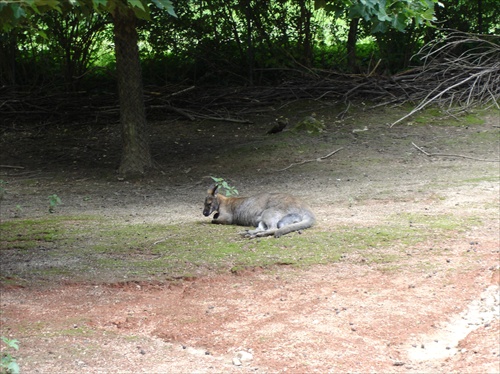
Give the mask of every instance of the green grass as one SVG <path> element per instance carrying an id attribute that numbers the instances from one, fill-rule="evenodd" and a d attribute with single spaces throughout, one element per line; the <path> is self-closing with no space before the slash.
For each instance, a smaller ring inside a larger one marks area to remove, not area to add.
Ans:
<path id="1" fill-rule="evenodd" d="M 114 223 L 95 217 L 75 217 L 53 216 L 46 218 L 9 221 L 0 224 L 3 233 L 0 248 L 6 254 L 12 254 L 29 262 L 29 267 L 20 266 L 23 262 L 9 260 L 1 279 L 8 281 L 16 278 L 34 280 L 56 280 L 62 278 L 78 281 L 106 281 L 164 279 L 179 279 L 257 267 L 269 268 L 273 266 L 286 264 L 299 267 L 343 261 L 344 255 L 353 252 L 361 254 L 366 264 L 384 264 L 388 269 L 400 266 L 400 262 L 406 260 L 405 249 L 432 238 L 441 239 L 480 222 L 476 219 L 461 219 L 447 215 L 436 215 L 400 214 L 388 217 L 386 221 L 372 227 L 337 226 L 331 231 L 321 231 L 320 227 L 307 230 L 301 235 L 291 234 L 278 239 L 270 238 L 251 240 L 241 238 L 237 233 L 244 228 L 233 226 L 223 226 L 197 222 L 172 225 L 151 224 Z"/>
<path id="2" fill-rule="evenodd" d="M 0 224 L 0 230 L 1 234 L 0 241 L 0 249 L 8 245 L 9 248 L 16 249 L 32 249 L 40 245 L 54 242 L 60 235 L 62 231 L 60 227 L 57 227 L 57 219 L 46 219 L 40 223 L 40 220 L 29 220 L 11 221 L 6 223 Z"/>
<path id="3" fill-rule="evenodd" d="M 463 127 L 483 125 L 486 121 L 483 117 L 484 111 L 481 109 L 465 114 L 458 114 L 455 118 L 451 118 L 446 112 L 435 106 L 429 106 L 428 108 L 416 113 L 413 122 L 420 125 L 442 125 L 459 127 Z"/>
<path id="4" fill-rule="evenodd" d="M 464 180 L 465 183 L 472 183 L 491 182 L 498 182 L 500 181 L 500 177 L 498 176 L 486 176 L 482 177 L 472 178 Z"/>

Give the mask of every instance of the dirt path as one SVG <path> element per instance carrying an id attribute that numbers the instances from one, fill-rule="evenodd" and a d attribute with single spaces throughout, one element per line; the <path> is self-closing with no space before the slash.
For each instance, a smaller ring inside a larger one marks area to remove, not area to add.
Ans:
<path id="1" fill-rule="evenodd" d="M 112 286 L 69 285 L 48 290 L 4 290 L 2 296 L 3 320 L 16 329 L 11 332 L 22 339 L 22 354 L 19 360 L 25 372 L 143 372 L 147 373 L 188 372 L 416 372 L 443 372 L 493 373 L 499 370 L 499 311 L 497 254 L 493 254 L 495 242 L 487 243 L 487 237 L 479 236 L 486 241 L 474 246 L 482 261 L 467 261 L 451 266 L 444 260 L 439 269 L 431 272 L 409 270 L 386 274 L 365 266 L 345 263 L 302 270 L 283 268 L 271 272 L 249 271 L 239 276 L 219 276 L 172 284 L 129 283 Z M 468 243 L 447 243 L 454 247 L 447 255 L 454 260 L 462 255 Z M 250 352 L 249 361 L 235 361 L 241 352 Z M 463 270 L 453 271 L 458 266 Z"/>
<path id="2" fill-rule="evenodd" d="M 175 282 L 158 279 L 122 282 L 90 281 L 78 284 L 66 277 L 50 287 L 10 282 L 2 284 L 0 306 L 1 334 L 21 340 L 21 350 L 16 354 L 23 373 L 248 373 L 290 372 L 295 373 L 500 373 L 500 263 L 499 176 L 498 165 L 461 158 L 428 158 L 410 145 L 413 140 L 426 145 L 428 150 L 472 155 L 483 158 L 498 157 L 498 117 L 493 115 L 473 131 L 462 127 L 416 127 L 409 125 L 391 130 L 366 118 L 370 136 L 353 132 L 360 123 L 332 124 L 318 146 L 316 138 L 283 138 L 300 151 L 291 157 L 289 148 L 280 148 L 279 141 L 268 149 L 264 138 L 254 135 L 255 131 L 265 132 L 267 122 L 231 133 L 225 125 L 219 131 L 230 139 L 238 135 L 243 154 L 233 144 L 213 152 L 219 142 L 206 143 L 205 128 L 171 128 L 179 139 L 170 134 L 164 139 L 173 139 L 164 158 L 158 157 L 165 176 L 136 182 L 121 182 L 107 176 L 106 161 L 99 171 L 89 167 L 95 155 L 65 160 L 36 156 L 37 150 L 10 150 L 2 156 L 13 165 L 31 157 L 29 174 L 8 174 L 10 193 L 2 203 L 2 219 L 16 220 L 16 201 L 23 201 L 23 217 L 46 215 L 37 201 L 55 191 L 65 203 L 60 209 L 66 214 L 100 214 L 112 220 L 135 222 L 200 222 L 205 175 L 222 175 L 222 167 L 249 194 L 263 189 L 289 189 L 307 198 L 318 217 L 318 225 L 302 235 L 334 232 L 338 226 L 372 227 L 385 217 L 415 213 L 431 216 L 448 215 L 470 223 L 439 238 L 398 249 L 405 260 L 367 261 L 368 256 L 395 255 L 393 248 L 349 251 L 340 262 L 303 268 L 287 266 L 248 269 L 233 273 L 217 274 Z M 304 159 L 319 157 L 340 146 L 345 148 L 336 158 L 292 168 L 282 173 L 271 171 Z M 75 147 L 76 138 L 69 138 L 66 153 Z M 183 156 L 170 163 L 169 157 L 177 152 Z M 229 154 L 239 162 L 226 166 Z M 155 130 L 159 134 L 166 130 L 159 125 Z"/>

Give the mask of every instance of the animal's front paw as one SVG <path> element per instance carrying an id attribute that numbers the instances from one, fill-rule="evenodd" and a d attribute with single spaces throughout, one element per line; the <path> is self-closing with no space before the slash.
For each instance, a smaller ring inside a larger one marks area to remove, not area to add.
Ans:
<path id="1" fill-rule="evenodd" d="M 250 234 L 249 230 L 244 230 L 246 231 L 239 232 L 239 236 L 240 234 L 241 236 L 246 238 L 250 237 L 251 234 Z"/>

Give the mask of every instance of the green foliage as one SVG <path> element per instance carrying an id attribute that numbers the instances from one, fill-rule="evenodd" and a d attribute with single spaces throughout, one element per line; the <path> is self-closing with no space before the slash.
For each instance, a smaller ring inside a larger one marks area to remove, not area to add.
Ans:
<path id="1" fill-rule="evenodd" d="M 49 204 L 49 211 L 50 213 L 54 213 L 55 209 L 58 205 L 62 204 L 62 200 L 55 194 L 48 196 Z"/>
<path id="2" fill-rule="evenodd" d="M 16 374 L 20 373 L 19 365 L 17 363 L 15 358 L 8 352 L 3 352 L 0 362 L 0 374 Z M 7 337 L 1 336 L 1 339 L 10 351 L 14 350 L 15 351 L 19 350 L 19 344 L 18 340 L 14 339 L 8 339 Z"/>
<path id="3" fill-rule="evenodd" d="M 14 2 L 0 2 L 0 21 L 3 31 L 8 31 L 17 26 L 21 22 L 26 20 L 31 16 L 37 14 L 44 14 L 52 11 L 56 11 L 61 14 L 75 13 L 85 15 L 95 11 L 102 13 L 111 13 L 121 11 L 126 8 L 132 9 L 138 18 L 149 19 L 149 4 L 153 4 L 159 8 L 166 11 L 170 14 L 175 16 L 174 9 L 171 0 L 127 0 L 123 2 L 111 0 L 75 0 L 71 1 L 59 0 L 21 0 Z"/>
<path id="4" fill-rule="evenodd" d="M 239 194 L 238 190 L 233 186 L 229 185 L 223 178 L 213 177 L 214 176 L 210 177 L 214 180 L 215 184 L 224 190 L 226 196 L 235 196 Z"/>
<path id="5" fill-rule="evenodd" d="M 444 6 L 436 8 L 436 17 L 439 19 L 442 30 L 451 29 L 469 33 L 496 35 L 500 35 L 500 1 L 496 0 L 483 0 L 479 1 L 459 0 L 441 0 Z"/>
<path id="6" fill-rule="evenodd" d="M 338 16 L 346 11 L 350 19 L 357 18 L 361 18 L 370 23 L 372 34 L 383 33 L 392 28 L 403 33 L 409 24 L 423 25 L 429 25 L 435 20 L 434 13 L 435 4 L 442 5 L 438 0 L 397 0 L 393 1 L 367 0 L 345 0 L 341 1 L 335 0 L 315 0 L 315 4 L 316 8 L 323 8 L 334 13 Z"/>

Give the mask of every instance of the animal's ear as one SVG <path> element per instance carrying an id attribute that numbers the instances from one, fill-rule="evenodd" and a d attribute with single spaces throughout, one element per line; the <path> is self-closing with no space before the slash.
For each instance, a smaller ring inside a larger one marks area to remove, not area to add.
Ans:
<path id="1" fill-rule="evenodd" d="M 212 185 L 207 191 L 207 194 L 213 196 L 215 196 L 217 194 L 217 190 L 219 186 L 216 184 Z"/>

